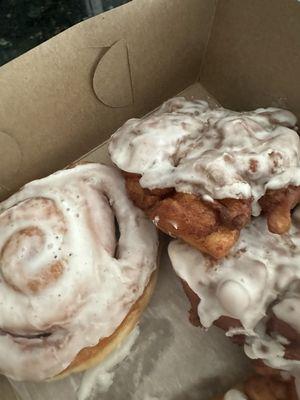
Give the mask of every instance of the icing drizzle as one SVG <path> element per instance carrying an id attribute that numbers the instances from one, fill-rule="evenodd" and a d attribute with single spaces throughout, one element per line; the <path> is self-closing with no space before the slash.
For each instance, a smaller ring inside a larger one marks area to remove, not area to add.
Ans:
<path id="1" fill-rule="evenodd" d="M 142 294 L 156 265 L 157 237 L 153 224 L 147 220 L 142 212 L 133 206 L 127 196 L 123 179 L 117 170 L 100 164 L 83 164 L 54 174 L 26 185 L 18 192 L 0 204 L 0 372 L 16 380 L 42 380 L 54 376 L 66 368 L 81 349 L 97 344 L 100 339 L 111 335 L 126 316 L 131 307 Z M 120 237 L 117 241 L 115 229 L 115 217 L 119 225 Z"/>
<path id="2" fill-rule="evenodd" d="M 227 332 L 228 336 L 242 334 L 246 335 L 245 352 L 251 358 L 259 358 L 264 360 L 269 366 L 289 371 L 298 377 L 300 370 L 300 361 L 284 359 L 285 345 L 289 344 L 289 340 L 274 333 L 270 337 L 265 326 L 272 312 L 280 320 L 285 322 L 300 334 L 300 306 L 300 206 L 295 211 L 293 217 L 293 223 L 290 233 L 281 236 L 273 234 L 268 231 L 263 217 L 256 218 L 251 224 L 242 230 L 239 242 L 233 247 L 229 255 L 222 260 L 214 261 L 203 255 L 197 250 L 178 240 L 172 241 L 169 245 L 169 254 L 174 268 L 178 276 L 185 281 L 201 300 L 198 307 L 199 318 L 203 326 L 209 328 L 220 316 L 227 316 L 237 319 L 242 323 L 240 328 L 232 328 Z"/>
<path id="3" fill-rule="evenodd" d="M 282 188 L 290 183 L 296 185 L 300 185 L 300 170 L 299 166 L 300 148 L 299 138 L 295 129 L 297 119 L 291 112 L 276 108 L 269 108 L 246 112 L 236 112 L 221 108 L 210 108 L 206 102 L 198 100 L 188 101 L 181 97 L 168 100 L 156 111 L 150 115 L 141 119 L 130 119 L 113 135 L 109 145 L 109 152 L 114 163 L 122 170 L 143 175 L 140 180 L 141 187 L 152 189 L 159 188 L 174 187 L 177 192 L 187 192 L 216 199 L 229 198 L 253 198 L 253 215 L 258 215 L 260 211 L 257 201 L 265 192 L 269 182 L 269 188 Z"/>

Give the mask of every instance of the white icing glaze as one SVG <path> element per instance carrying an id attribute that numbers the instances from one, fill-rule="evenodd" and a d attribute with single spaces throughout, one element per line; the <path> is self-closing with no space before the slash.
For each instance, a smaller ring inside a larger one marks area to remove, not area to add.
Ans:
<path id="1" fill-rule="evenodd" d="M 139 334 L 139 327 L 137 326 L 128 336 L 120 346 L 116 349 L 102 362 L 97 366 L 93 368 L 88 370 L 83 374 L 80 386 L 78 392 L 78 400 L 91 400 L 92 398 L 96 398 L 97 395 L 108 391 L 113 382 L 114 377 L 115 373 L 115 369 L 129 354 Z"/>
<path id="2" fill-rule="evenodd" d="M 236 389 L 231 389 L 225 394 L 224 399 L 225 400 L 247 400 L 248 398 L 247 396 L 240 391 Z"/>
<path id="3" fill-rule="evenodd" d="M 273 307 L 273 311 L 276 316 L 287 323 L 292 327 L 298 332 L 300 332 L 300 317 L 299 313 L 300 307 L 300 298 L 298 297 L 293 297 L 291 298 L 285 298 L 280 302 Z"/>
<path id="4" fill-rule="evenodd" d="M 291 185 L 298 186 L 300 181 L 300 169 L 297 167 L 293 167 L 285 171 L 278 175 L 272 177 L 266 185 L 266 189 L 273 189 L 271 190 L 279 189 L 286 186 Z"/>
<path id="5" fill-rule="evenodd" d="M 265 192 L 266 186 L 271 179 L 270 187 L 282 187 L 289 183 L 300 185 L 299 159 L 300 155 L 300 142 L 295 127 L 297 120 L 291 112 L 275 108 L 258 109 L 254 111 L 240 113 L 221 108 L 211 109 L 205 101 L 188 101 L 181 97 L 168 100 L 157 111 L 142 119 L 130 119 L 113 135 L 109 145 L 109 150 L 112 160 L 120 169 L 142 175 L 140 182 L 141 186 L 149 189 L 173 187 L 179 192 L 186 192 L 206 196 L 204 200 L 228 198 L 253 198 L 253 214 L 258 215 L 260 211 L 257 201 Z"/>
<path id="6" fill-rule="evenodd" d="M 245 354 L 249 357 L 253 359 L 262 359 L 266 365 L 276 369 L 289 372 L 289 375 L 295 377 L 295 385 L 297 393 L 298 398 L 300 399 L 300 360 L 288 360 L 283 357 L 284 351 L 283 346 L 278 342 L 276 338 L 272 338 L 261 331 L 259 336 L 255 337 L 253 336 L 247 338 L 245 346 L 244 345 Z M 262 351 L 262 346 L 264 346 L 264 351 Z"/>
<path id="7" fill-rule="evenodd" d="M 71 169 L 60 171 L 43 179 L 31 182 L 0 205 L 0 372 L 16 380 L 41 380 L 54 376 L 66 368 L 82 348 L 95 345 L 100 339 L 111 335 L 126 316 L 131 307 L 142 294 L 156 265 L 157 237 L 154 226 L 128 199 L 123 179 L 116 169 L 98 164 L 84 164 Z M 119 224 L 120 238 L 116 240 L 114 214 Z M 38 336 L 49 332 L 47 338 Z M 51 281 L 51 270 L 56 276 Z"/>
<path id="8" fill-rule="evenodd" d="M 293 224 L 289 233 L 281 236 L 269 233 L 263 217 L 257 218 L 241 232 L 240 240 L 233 248 L 227 257 L 219 261 L 214 261 L 203 255 L 197 250 L 178 240 L 169 243 L 169 254 L 174 268 L 178 276 L 188 283 L 191 289 L 198 295 L 201 300 L 198 307 L 198 312 L 202 325 L 207 328 L 221 316 L 227 316 L 239 319 L 243 327 L 231 328 L 227 333 L 228 337 L 238 334 L 246 335 L 245 351 L 249 357 L 262 359 L 270 366 L 292 372 L 294 376 L 300 372 L 300 361 L 284 360 L 284 345 L 288 343 L 287 339 L 276 335 L 270 336 L 265 333 L 266 327 L 267 314 L 272 310 L 279 319 L 286 322 L 300 334 L 300 227 L 299 223 L 300 215 L 300 206 L 294 211 Z"/>
<path id="9" fill-rule="evenodd" d="M 156 225 L 154 226 L 157 226 L 159 222 L 160 219 L 159 216 L 155 216 L 152 222 Z"/>

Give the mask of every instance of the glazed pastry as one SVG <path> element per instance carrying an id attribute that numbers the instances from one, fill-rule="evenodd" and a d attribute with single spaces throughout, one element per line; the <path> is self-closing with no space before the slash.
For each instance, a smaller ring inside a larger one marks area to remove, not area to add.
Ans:
<path id="1" fill-rule="evenodd" d="M 221 261 L 216 261 L 179 240 L 173 241 L 169 244 L 169 254 L 176 273 L 183 282 L 184 288 L 192 304 L 191 321 L 196 325 L 201 323 L 202 327 L 209 328 L 213 323 L 227 331 L 226 335 L 231 337 L 236 341 L 244 345 L 245 352 L 251 359 L 261 359 L 269 366 L 290 372 L 295 376 L 300 376 L 300 219 L 300 206 L 294 212 L 292 225 L 289 233 L 281 236 L 268 232 L 264 216 L 257 218 L 241 232 L 240 239 L 232 249 L 229 255 Z"/>
<path id="2" fill-rule="evenodd" d="M 204 101 L 188 101 L 183 98 L 174 98 L 163 104 L 157 111 L 142 119 L 131 119 L 113 135 L 109 145 L 109 151 L 113 162 L 124 172 L 128 193 L 136 205 L 144 210 L 157 226 L 166 233 L 181 239 L 217 259 L 226 255 L 237 240 L 241 229 L 249 222 L 251 215 L 257 216 L 263 211 L 267 216 L 269 231 L 281 234 L 288 231 L 290 227 L 290 210 L 300 201 L 300 170 L 299 166 L 300 152 L 300 143 L 296 128 L 296 118 L 291 112 L 275 108 L 258 109 L 250 112 L 236 112 L 221 108 L 212 108 Z"/>
<path id="3" fill-rule="evenodd" d="M 72 372 L 81 371 L 99 362 L 118 346 L 134 327 L 153 290 L 157 257 L 157 236 L 153 224 L 128 199 L 123 178 L 116 169 L 99 164 L 87 163 L 70 168 L 27 184 L 18 192 L 0 204 L 0 268 L 1 272 L 0 289 L 0 373 L 16 380 L 33 380 L 37 381 L 64 376 Z M 115 220 L 119 226 L 116 230 Z"/>
<path id="4" fill-rule="evenodd" d="M 225 396 L 219 396 L 213 400 L 296 400 L 298 399 L 295 387 L 293 380 L 285 380 L 280 377 L 280 375 L 269 377 L 254 375 L 246 380 L 244 383 L 226 392 Z"/>

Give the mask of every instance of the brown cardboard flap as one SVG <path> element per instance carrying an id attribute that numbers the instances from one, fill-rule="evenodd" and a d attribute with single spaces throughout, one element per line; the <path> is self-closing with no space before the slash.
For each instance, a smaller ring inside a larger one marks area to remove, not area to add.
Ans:
<path id="1" fill-rule="evenodd" d="M 215 98 L 210 95 L 202 85 L 198 82 L 197 82 L 189 86 L 175 96 L 183 96 L 188 99 L 201 99 L 207 101 L 211 106 L 215 106 L 219 104 Z M 109 141 L 105 141 L 93 149 L 89 152 L 81 156 L 76 162 L 83 161 L 100 162 L 108 165 L 112 165 L 112 162 L 109 156 L 108 151 L 108 145 Z M 151 110 L 150 114 L 155 110 Z"/>
<path id="2" fill-rule="evenodd" d="M 295 0 L 228 0 L 219 0 L 210 40 L 200 80 L 208 90 L 219 99 L 222 105 L 239 110 L 255 108 L 259 106 L 278 106 L 289 109 L 294 112 L 300 117 L 300 2 Z"/>
<path id="3" fill-rule="evenodd" d="M 0 200 L 7 198 L 10 193 L 10 190 L 9 189 L 2 185 L 0 185 Z"/>
<path id="4" fill-rule="evenodd" d="M 13 389 L 11 387 L 5 377 L 0 375 L 0 399 L 3 400 L 18 400 L 14 393 Z"/>
<path id="5" fill-rule="evenodd" d="M 120 40 L 111 47 L 100 60 L 93 75 L 93 87 L 96 97 L 106 105 L 112 107 L 124 107 L 133 104 L 133 90 L 131 78 L 130 65 L 127 46 L 125 40 Z"/>
<path id="6" fill-rule="evenodd" d="M 9 187 L 10 185 L 11 174 L 16 174 L 19 172 L 22 161 L 22 151 L 20 146 L 14 137 L 4 132 L 0 132 L 0 137 L 1 163 L 4 165 L 9 166 L 9 168 L 3 168 L 1 171 L 1 185 L 4 187 Z"/>
<path id="7" fill-rule="evenodd" d="M 22 154 L 20 167 L 16 173 L 18 165 L 8 157 L 0 157 L 0 185 L 7 187 L 11 192 L 27 181 L 42 176 L 62 167 L 80 156 L 108 138 L 111 133 L 130 117 L 144 114 L 157 106 L 164 100 L 178 92 L 196 80 L 206 44 L 215 1 L 207 0 L 189 0 L 188 5 L 181 0 L 173 0 L 169 2 L 162 0 L 138 0 L 78 24 L 0 68 L 0 132 L 6 132 L 17 141 Z M 134 104 L 132 98 L 130 81 L 134 91 Z M 130 80 L 129 79 L 128 60 L 130 61 Z"/>
<path id="8" fill-rule="evenodd" d="M 211 96 L 211 94 L 207 91 L 205 87 L 204 87 L 198 82 L 195 83 L 186 88 L 177 95 L 179 96 L 183 96 L 187 99 L 199 99 L 207 101 L 210 106 L 215 107 L 220 104 L 216 99 L 215 97 Z"/>

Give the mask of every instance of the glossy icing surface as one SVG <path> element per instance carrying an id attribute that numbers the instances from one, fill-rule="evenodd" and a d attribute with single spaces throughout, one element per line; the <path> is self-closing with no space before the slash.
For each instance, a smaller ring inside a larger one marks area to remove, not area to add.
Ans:
<path id="1" fill-rule="evenodd" d="M 147 220 L 142 212 L 133 206 L 127 197 L 123 177 L 113 168 L 98 164 L 83 164 L 67 170 L 60 171 L 48 177 L 27 184 L 18 192 L 0 204 L 0 372 L 16 380 L 41 380 L 54 376 L 66 368 L 82 348 L 95 345 L 100 339 L 111 335 L 126 316 L 131 307 L 142 294 L 156 265 L 157 237 L 153 224 Z M 115 227 L 115 217 L 118 223 L 120 234 L 119 240 Z"/>
<path id="2" fill-rule="evenodd" d="M 246 335 L 245 352 L 251 358 L 261 358 L 270 366 L 286 370 L 298 376 L 300 361 L 292 360 L 286 360 L 284 356 L 285 350 L 284 345 L 289 344 L 287 339 L 275 334 L 269 335 L 266 331 L 266 323 L 271 313 L 275 314 L 277 318 L 285 322 L 300 334 L 300 306 L 300 206 L 295 211 L 293 217 L 293 224 L 289 233 L 281 236 L 269 233 L 263 217 L 256 218 L 241 233 L 240 239 L 227 257 L 219 261 L 214 261 L 203 255 L 197 250 L 178 240 L 171 242 L 169 246 L 169 254 L 174 268 L 178 276 L 188 283 L 190 287 L 201 299 L 198 308 L 200 320 L 204 327 L 209 328 L 220 316 L 228 316 L 239 320 L 242 326 L 238 328 L 229 328 L 227 336 L 242 334 Z"/>
<path id="3" fill-rule="evenodd" d="M 269 108 L 246 112 L 236 112 L 221 108 L 210 108 L 206 102 L 198 100 L 188 101 L 179 97 L 168 100 L 154 113 L 141 119 L 132 119 L 126 122 L 112 137 L 109 147 L 110 154 L 113 161 L 120 169 L 142 175 L 140 182 L 142 187 L 151 189 L 158 188 L 174 187 L 177 192 L 186 192 L 200 195 L 207 199 L 238 198 L 253 198 L 253 214 L 258 215 L 260 211 L 257 201 L 265 192 L 268 184 L 272 188 L 280 188 L 290 183 L 300 185 L 299 161 L 300 157 L 300 145 L 298 133 L 294 130 L 297 120 L 291 112 L 275 108 Z"/>

